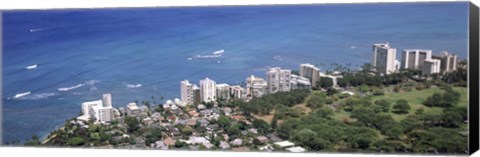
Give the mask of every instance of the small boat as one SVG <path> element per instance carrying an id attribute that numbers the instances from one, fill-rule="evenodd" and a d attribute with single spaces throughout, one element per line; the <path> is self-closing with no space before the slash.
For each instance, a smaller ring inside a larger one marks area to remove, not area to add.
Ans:
<path id="1" fill-rule="evenodd" d="M 20 93 L 15 95 L 14 98 L 15 99 L 25 96 L 31 94 L 31 93 L 29 90 L 28 92 Z"/>
<path id="2" fill-rule="evenodd" d="M 36 64 L 32 65 L 25 67 L 27 70 L 34 69 L 38 67 L 38 66 L 39 65 Z"/>

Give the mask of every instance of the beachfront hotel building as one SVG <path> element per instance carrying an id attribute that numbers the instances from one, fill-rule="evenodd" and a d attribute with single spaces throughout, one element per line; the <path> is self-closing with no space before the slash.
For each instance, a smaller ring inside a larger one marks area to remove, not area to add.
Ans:
<path id="1" fill-rule="evenodd" d="M 415 49 L 404 49 L 402 55 L 402 68 L 405 69 L 414 69 L 421 70 L 425 60 L 429 60 L 432 59 L 432 52 L 431 50 Z"/>
<path id="2" fill-rule="evenodd" d="M 181 96 L 181 100 L 183 103 L 190 104 L 194 104 L 193 97 L 193 85 L 187 80 L 183 80 L 185 81 L 181 81 L 180 86 Z"/>
<path id="3" fill-rule="evenodd" d="M 431 59 L 427 60 L 424 60 L 422 68 L 422 73 L 423 75 L 427 75 L 436 74 L 441 72 L 441 60 L 435 59 Z"/>
<path id="4" fill-rule="evenodd" d="M 291 80 L 291 70 L 288 70 L 282 69 L 279 67 L 273 67 L 275 68 L 270 68 L 270 70 L 266 72 L 268 91 L 268 93 L 272 94 L 281 91 L 290 91 L 291 89 L 290 78 Z"/>
<path id="5" fill-rule="evenodd" d="M 104 123 L 112 121 L 114 118 L 114 111 L 112 107 L 107 107 L 99 105 L 98 106 L 94 106 L 90 107 L 90 117 L 94 117 L 96 123 Z"/>
<path id="6" fill-rule="evenodd" d="M 388 42 L 387 43 L 383 43 L 373 44 L 372 47 L 372 62 L 373 70 L 381 74 L 390 74 L 396 72 L 398 68 L 398 62 L 396 59 L 396 49 L 391 47 L 390 46 Z"/>
<path id="7" fill-rule="evenodd" d="M 84 117 L 81 116 L 81 118 L 85 118 L 84 120 L 88 121 L 90 118 L 90 108 L 96 106 L 102 106 L 102 100 L 95 100 L 97 101 L 93 101 L 83 102 L 81 106 L 82 106 L 82 114 Z"/>
<path id="8" fill-rule="evenodd" d="M 216 84 L 216 98 L 218 99 L 222 99 L 226 100 L 230 98 L 230 86 L 227 84 Z"/>
<path id="9" fill-rule="evenodd" d="M 308 78 L 311 83 L 311 84 L 313 87 L 317 87 L 317 84 L 320 79 L 319 72 L 320 74 L 320 69 L 313 65 L 308 63 L 304 63 L 306 64 L 301 64 L 299 70 L 299 75 L 302 77 Z"/>
<path id="10" fill-rule="evenodd" d="M 101 100 L 91 101 L 86 102 L 82 103 L 82 116 L 78 117 L 77 119 L 86 121 L 93 120 L 97 123 L 106 123 L 111 121 L 114 120 L 114 110 L 112 106 L 111 99 L 111 94 L 108 93 L 103 95 Z"/>
<path id="11" fill-rule="evenodd" d="M 260 77 L 255 77 L 254 75 L 250 75 L 252 76 L 246 78 L 246 96 L 250 98 L 256 97 L 260 97 L 267 93 L 267 81 Z"/>
<path id="12" fill-rule="evenodd" d="M 206 79 L 200 80 L 199 85 L 200 83 L 200 92 L 201 100 L 205 102 L 210 102 L 216 100 L 216 82 L 208 78 L 204 78 Z"/>

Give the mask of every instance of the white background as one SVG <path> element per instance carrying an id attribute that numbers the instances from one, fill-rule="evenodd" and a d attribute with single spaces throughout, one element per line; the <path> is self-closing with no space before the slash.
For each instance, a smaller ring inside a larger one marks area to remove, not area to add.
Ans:
<path id="1" fill-rule="evenodd" d="M 4 10 L 19 9 L 50 9 L 54 8 L 58 9 L 65 8 L 105 8 L 128 7 L 143 7 L 166 6 L 190 6 L 223 5 L 247 5 L 270 4 L 298 4 L 321 3 L 355 3 L 378 2 L 402 2 L 429 1 L 427 0 L 222 0 L 157 0 L 104 0 L 13 0 L 6 2 L 6 0 L 0 0 L 0 9 Z M 59 156 L 66 157 L 75 156 L 90 157 L 98 156 L 111 157 L 111 156 L 118 157 L 122 156 L 133 157 L 155 157 L 159 156 L 178 157 L 186 156 L 191 157 L 207 156 L 212 157 L 224 156 L 233 157 L 242 157 L 246 156 L 253 157 L 294 157 L 329 156 L 357 156 L 361 157 L 376 156 L 413 156 L 411 155 L 384 155 L 362 154 L 327 154 L 323 153 L 305 154 L 281 153 L 271 153 L 231 152 L 206 152 L 178 151 L 143 150 L 124 150 L 104 149 L 106 150 L 94 149 L 66 148 L 33 148 L 11 147 L 0 147 L 0 157 L 19 156 L 45 156 L 52 157 Z M 479 0 L 472 0 L 475 4 L 479 5 Z M 480 156 L 478 152 L 473 156 Z M 447 0 L 433 0 L 436 1 L 449 1 Z"/>

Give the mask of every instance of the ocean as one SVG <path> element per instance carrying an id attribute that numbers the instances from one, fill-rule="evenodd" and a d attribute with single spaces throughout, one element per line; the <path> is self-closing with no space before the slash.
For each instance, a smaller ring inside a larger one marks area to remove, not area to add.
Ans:
<path id="1" fill-rule="evenodd" d="M 180 97 L 180 81 L 187 79 L 196 84 L 200 79 L 208 77 L 219 83 L 240 84 L 251 74 L 264 77 L 265 68 L 277 66 L 284 68 L 297 70 L 300 63 L 317 64 L 323 70 L 333 63 L 350 64 L 357 66 L 370 62 L 372 44 L 387 41 L 397 49 L 398 59 L 402 49 L 431 49 L 435 55 L 444 50 L 458 54 L 462 59 L 467 57 L 468 2 L 453 2 L 448 3 L 335 4 L 321 5 L 194 7 L 53 10 L 30 10 L 4 11 L 2 24 L 3 43 L 2 58 L 3 89 L 2 98 L 2 143 L 30 138 L 34 134 L 44 137 L 63 124 L 65 120 L 79 115 L 82 102 L 101 99 L 101 93 L 112 93 L 113 105 L 117 107 L 125 106 L 129 102 L 146 100 L 160 102 Z M 203 58 L 221 50 L 225 52 L 219 57 Z M 26 96 L 14 98 L 17 93 L 32 92 Z M 25 67 L 36 64 L 37 68 L 27 69 Z"/>

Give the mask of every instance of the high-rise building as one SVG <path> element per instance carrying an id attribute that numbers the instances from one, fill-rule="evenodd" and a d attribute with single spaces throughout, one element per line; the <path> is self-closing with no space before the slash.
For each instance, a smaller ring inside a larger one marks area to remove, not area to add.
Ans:
<path id="1" fill-rule="evenodd" d="M 212 80 L 208 78 L 204 78 L 206 79 L 200 80 L 200 88 L 201 100 L 205 102 L 209 102 L 217 100 L 216 99 L 216 85 L 215 81 Z"/>
<path id="2" fill-rule="evenodd" d="M 200 104 L 201 100 L 201 96 L 200 89 L 198 86 L 194 85 L 193 85 L 192 89 L 193 93 L 193 104 L 196 105 Z"/>
<path id="3" fill-rule="evenodd" d="M 84 114 L 77 119 L 88 120 L 93 120 L 97 123 L 104 123 L 112 121 L 114 118 L 114 110 L 112 106 L 111 99 L 111 94 L 107 93 L 108 94 L 103 94 L 102 99 L 100 100 L 86 102 L 82 103 L 82 112 Z"/>
<path id="4" fill-rule="evenodd" d="M 230 86 L 229 89 L 230 87 L 229 91 L 230 89 L 230 95 L 233 97 L 231 98 L 241 99 L 245 98 L 246 93 L 245 89 L 238 85 L 234 85 L 236 86 Z"/>
<path id="5" fill-rule="evenodd" d="M 311 89 L 311 83 L 309 79 L 305 77 L 300 76 L 292 74 L 291 76 L 291 80 L 290 82 L 292 91 L 294 89 Z"/>
<path id="6" fill-rule="evenodd" d="M 247 97 L 260 97 L 267 93 L 267 80 L 266 82 L 263 78 L 257 77 L 256 77 L 253 75 L 249 76 L 251 77 L 247 77 L 246 82 L 246 93 Z"/>
<path id="7" fill-rule="evenodd" d="M 90 117 L 94 117 L 95 121 L 95 122 L 99 123 L 103 123 L 112 121 L 114 119 L 113 115 L 114 115 L 113 111 L 114 112 L 112 107 L 97 106 L 94 106 L 90 107 Z"/>
<path id="8" fill-rule="evenodd" d="M 102 100 L 97 100 L 95 101 L 91 101 L 82 103 L 82 111 L 83 115 L 90 116 L 90 112 L 89 112 L 91 107 L 96 106 L 102 106 Z"/>
<path id="9" fill-rule="evenodd" d="M 422 74 L 425 75 L 429 75 L 439 73 L 441 72 L 441 60 L 435 59 L 431 59 L 429 60 L 425 60 L 422 67 Z"/>
<path id="10" fill-rule="evenodd" d="M 102 95 L 102 102 L 104 107 L 112 107 L 112 98 L 110 93 L 106 93 Z"/>
<path id="11" fill-rule="evenodd" d="M 301 64 L 299 70 L 299 75 L 302 77 L 308 78 L 311 83 L 312 86 L 316 87 L 317 85 L 317 83 L 320 79 L 319 72 L 320 74 L 320 69 L 313 65 L 308 63 L 304 63 L 306 64 Z"/>
<path id="12" fill-rule="evenodd" d="M 181 99 L 182 102 L 188 104 L 193 104 L 193 86 L 188 80 L 183 80 L 185 81 L 181 81 Z"/>
<path id="13" fill-rule="evenodd" d="M 279 68 L 281 67 L 276 67 L 274 68 L 270 68 L 270 70 L 266 72 L 267 80 L 267 84 L 268 88 L 267 88 L 269 93 L 275 93 L 279 91 L 290 91 L 291 89 L 290 78 L 291 80 L 291 70 L 286 70 Z"/>
<path id="14" fill-rule="evenodd" d="M 451 72 L 457 70 L 458 66 L 458 56 L 454 54 L 449 54 L 448 52 L 444 51 L 443 51 L 440 56 L 441 58 L 441 71 L 442 73 Z"/>
<path id="15" fill-rule="evenodd" d="M 396 57 L 396 49 L 391 47 L 390 46 L 387 41 L 387 43 L 383 43 L 375 44 L 372 45 L 372 62 L 373 70 L 381 74 L 390 74 L 396 72 L 398 68 Z"/>
<path id="16" fill-rule="evenodd" d="M 217 99 L 224 99 L 226 100 L 230 98 L 229 87 L 231 87 L 227 84 L 216 84 L 216 95 Z"/>
<path id="17" fill-rule="evenodd" d="M 413 69 L 422 70 L 422 67 L 425 60 L 430 60 L 432 57 L 432 52 L 431 50 L 413 49 L 405 49 L 404 51 L 403 49 L 402 60 L 402 68 L 405 69 Z"/>

